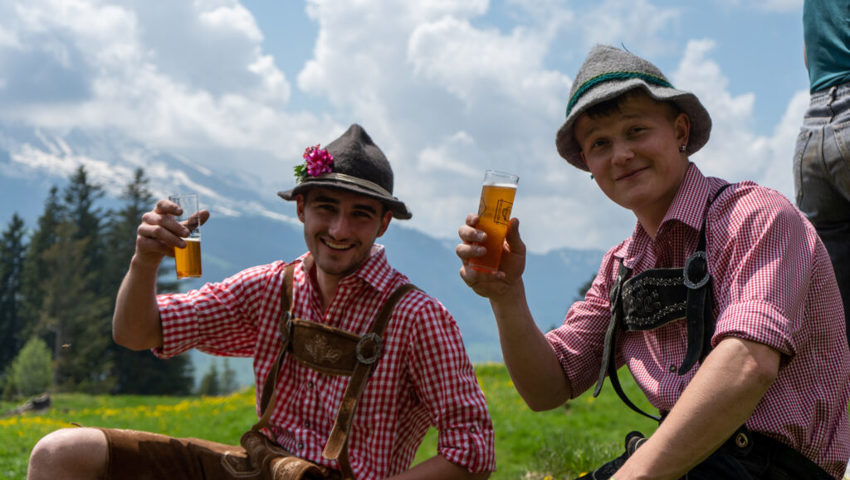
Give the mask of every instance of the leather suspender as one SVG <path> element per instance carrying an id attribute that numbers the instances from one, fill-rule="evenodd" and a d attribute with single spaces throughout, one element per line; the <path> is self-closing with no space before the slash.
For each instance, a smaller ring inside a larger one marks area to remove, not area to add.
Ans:
<path id="1" fill-rule="evenodd" d="M 707 263 L 706 248 L 706 220 L 708 208 L 730 184 L 725 184 L 714 194 L 706 208 L 697 248 L 694 253 L 689 256 L 681 270 L 684 285 L 687 289 L 686 321 L 687 325 L 687 347 L 686 354 L 677 372 L 680 376 L 686 373 L 699 361 L 703 361 L 711 349 L 711 339 L 714 330 L 713 299 L 710 274 Z M 617 279 L 610 292 L 611 318 L 605 335 L 602 362 L 597 382 L 593 392 L 594 397 L 598 397 L 607 374 L 616 393 L 627 406 L 639 414 L 660 422 L 661 416 L 649 414 L 634 404 L 626 395 L 618 379 L 616 363 L 616 339 L 618 330 L 624 327 L 622 291 L 624 283 L 632 271 L 620 261 Z"/>
<path id="2" fill-rule="evenodd" d="M 338 411 L 336 420 L 323 452 L 325 458 L 338 460 L 344 478 L 354 479 L 348 457 L 347 447 L 350 429 L 355 415 L 357 405 L 368 379 L 380 360 L 382 344 L 382 336 L 396 304 L 410 291 L 418 288 L 412 284 L 406 284 L 397 288 L 390 296 L 382 307 L 369 332 L 359 338 L 355 348 L 356 361 Z M 289 265 L 285 268 L 281 299 L 281 315 L 279 325 L 282 341 L 281 348 L 273 366 L 265 381 L 260 403 L 262 416 L 251 430 L 258 430 L 270 427 L 269 420 L 277 397 L 276 384 L 287 351 L 292 349 L 293 321 L 301 321 L 292 317 L 294 265 Z M 352 334 L 338 330 L 348 335 Z"/>

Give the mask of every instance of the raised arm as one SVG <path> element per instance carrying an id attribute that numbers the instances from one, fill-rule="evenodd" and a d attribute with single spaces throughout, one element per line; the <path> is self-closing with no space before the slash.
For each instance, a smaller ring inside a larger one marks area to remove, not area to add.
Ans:
<path id="1" fill-rule="evenodd" d="M 156 288 L 158 268 L 164 256 L 174 256 L 174 247 L 186 247 L 181 237 L 189 234 L 187 228 L 176 221 L 174 215 L 181 213 L 180 207 L 168 200 L 160 200 L 152 211 L 145 213 L 137 230 L 136 249 L 128 271 L 123 280 L 118 293 L 113 318 L 113 337 L 116 343 L 134 350 L 142 350 L 162 346 L 162 333 L 158 308 L 156 300 Z M 208 211 L 201 211 L 201 224 L 210 216 Z"/>
<path id="2" fill-rule="evenodd" d="M 456 253 L 463 262 L 459 276 L 478 294 L 489 299 L 496 321 L 504 360 L 516 388 L 531 409 L 540 411 L 551 409 L 561 405 L 571 397 L 571 388 L 552 347 L 534 321 L 527 303 L 522 275 L 525 265 L 526 248 L 519 235 L 519 220 L 512 218 L 507 234 L 499 271 L 495 273 L 485 273 L 474 270 L 467 264 L 470 258 L 484 255 L 486 249 L 474 242 L 482 242 L 486 233 L 476 228 L 478 217 L 471 214 L 458 232 L 463 243 L 457 246 Z"/>

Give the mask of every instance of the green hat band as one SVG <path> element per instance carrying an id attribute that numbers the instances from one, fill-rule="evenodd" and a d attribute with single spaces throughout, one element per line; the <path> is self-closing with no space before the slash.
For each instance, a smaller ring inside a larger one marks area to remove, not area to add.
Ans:
<path id="1" fill-rule="evenodd" d="M 601 83 L 614 80 L 625 80 L 633 78 L 637 78 L 656 85 L 669 88 L 674 88 L 673 85 L 663 78 L 650 74 L 639 72 L 611 72 L 599 75 L 588 80 L 583 84 L 579 88 L 572 97 L 569 102 L 566 111 L 566 116 L 569 116 L 570 112 L 582 95 L 595 86 Z"/>

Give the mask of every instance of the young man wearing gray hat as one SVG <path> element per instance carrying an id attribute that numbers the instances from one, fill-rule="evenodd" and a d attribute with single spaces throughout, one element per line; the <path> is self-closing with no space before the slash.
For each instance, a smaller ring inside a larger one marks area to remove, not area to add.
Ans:
<path id="1" fill-rule="evenodd" d="M 280 261 L 243 271 L 219 283 L 209 283 L 187 294 L 156 295 L 157 269 L 164 255 L 173 255 L 187 229 L 173 219 L 180 208 L 165 200 L 143 216 L 131 265 L 118 294 L 112 331 L 117 342 L 132 349 L 153 349 L 158 356 L 169 357 L 193 348 L 220 355 L 253 356 L 257 387 L 257 410 L 261 420 L 243 436 L 239 447 L 192 439 L 177 439 L 145 432 L 92 428 L 65 429 L 54 432 L 37 443 L 30 460 L 29 479 L 116 478 L 278 479 L 486 478 L 495 467 L 492 422 L 454 319 L 437 300 L 412 287 L 406 277 L 389 265 L 383 247 L 374 243 L 387 229 L 392 218 L 409 219 L 411 215 L 404 203 L 393 196 L 393 172 L 382 152 L 359 125 L 354 125 L 324 149 L 314 146 L 304 151 L 305 164 L 296 168 L 297 186 L 278 195 L 294 202 L 309 251 L 291 263 Z M 439 431 L 437 455 L 411 468 L 418 446 L 431 425 Z"/>
<path id="2" fill-rule="evenodd" d="M 648 439 L 639 434 L 627 435 L 627 452 L 585 477 L 626 479 L 818 479 L 841 478 L 850 450 L 848 419 L 850 361 L 838 288 L 826 250 L 809 222 L 783 195 L 747 181 L 734 184 L 704 175 L 688 158 L 710 138 L 711 118 L 695 95 L 675 89 L 654 65 L 623 50 L 599 45 L 590 52 L 573 83 L 565 122 L 556 135 L 557 152 L 575 167 L 589 172 L 608 198 L 633 212 L 638 221 L 631 236 L 607 252 L 585 299 L 572 305 L 562 325 L 544 335 L 530 316 L 522 279 L 525 249 L 514 218 L 507 236 L 500 271 L 492 275 L 469 269 L 467 259 L 484 254 L 475 214 L 460 229 L 457 253 L 462 260 L 461 276 L 474 291 L 489 299 L 498 325 L 504 357 L 517 390 L 533 410 L 551 409 L 595 386 L 597 395 L 606 376 L 626 405 L 662 422 Z M 659 415 L 642 412 L 621 390 L 616 372 L 625 364 Z"/>

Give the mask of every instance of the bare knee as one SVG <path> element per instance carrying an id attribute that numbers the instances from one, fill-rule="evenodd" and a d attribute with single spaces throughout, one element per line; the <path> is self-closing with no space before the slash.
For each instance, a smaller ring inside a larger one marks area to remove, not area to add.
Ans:
<path id="1" fill-rule="evenodd" d="M 100 430 L 91 428 L 68 428 L 55 431 L 42 438 L 35 446 L 30 455 L 27 480 L 41 480 L 61 478 L 68 479 L 94 479 L 102 477 L 105 471 L 108 458 L 108 449 L 105 435 Z"/>

